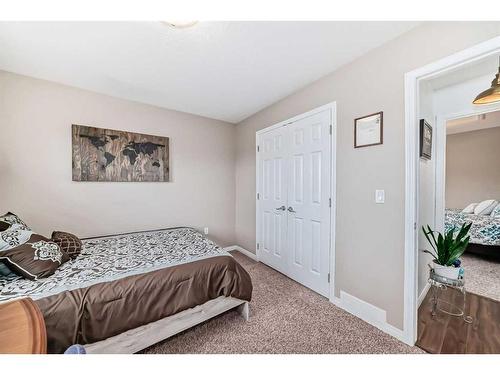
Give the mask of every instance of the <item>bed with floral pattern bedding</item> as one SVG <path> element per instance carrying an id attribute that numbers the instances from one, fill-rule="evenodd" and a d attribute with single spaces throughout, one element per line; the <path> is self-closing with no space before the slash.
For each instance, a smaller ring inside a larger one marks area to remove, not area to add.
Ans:
<path id="1" fill-rule="evenodd" d="M 455 227 L 455 232 L 459 230 L 463 223 L 472 222 L 470 233 L 470 243 L 474 244 L 492 246 L 500 246 L 500 216 L 493 217 L 489 215 L 478 215 L 462 213 L 460 209 L 446 209 L 445 214 L 445 230 L 447 231 Z"/>

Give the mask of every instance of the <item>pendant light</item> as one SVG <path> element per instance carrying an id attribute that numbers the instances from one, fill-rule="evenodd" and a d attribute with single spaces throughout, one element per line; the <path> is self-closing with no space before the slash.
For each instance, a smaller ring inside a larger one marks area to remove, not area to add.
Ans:
<path id="1" fill-rule="evenodd" d="M 473 104 L 488 104 L 498 102 L 500 102 L 500 56 L 499 58 L 499 68 L 498 72 L 492 82 L 490 88 L 482 92 L 474 99 Z"/>

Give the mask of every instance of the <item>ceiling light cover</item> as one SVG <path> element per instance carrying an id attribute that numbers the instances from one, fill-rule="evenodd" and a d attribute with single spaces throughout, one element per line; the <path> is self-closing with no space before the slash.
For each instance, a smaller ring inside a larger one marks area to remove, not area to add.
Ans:
<path id="1" fill-rule="evenodd" d="M 499 68 L 498 72 L 495 77 L 491 83 L 491 87 L 488 89 L 482 92 L 474 99 L 473 104 L 488 104 L 498 102 L 500 102 L 500 60 L 499 62 Z"/>
<path id="2" fill-rule="evenodd" d="M 197 24 L 199 22 L 196 20 L 173 20 L 171 21 L 163 21 L 163 23 L 169 26 L 180 29 L 184 28 L 188 28 L 193 26 Z"/>

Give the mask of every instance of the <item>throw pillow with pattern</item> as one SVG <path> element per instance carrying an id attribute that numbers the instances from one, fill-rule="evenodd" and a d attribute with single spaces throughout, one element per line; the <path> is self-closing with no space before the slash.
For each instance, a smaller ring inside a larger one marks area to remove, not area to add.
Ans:
<path id="1" fill-rule="evenodd" d="M 10 229 L 14 229 L 31 230 L 16 214 L 9 212 L 0 217 L 0 232 L 5 231 Z"/>
<path id="2" fill-rule="evenodd" d="M 69 256 L 60 249 L 59 245 L 43 236 L 24 230 L 7 230 L 0 233 L 0 261 L 7 265 L 9 269 L 26 278 L 34 280 L 52 275 L 60 265 L 69 260 Z"/>
<path id="3" fill-rule="evenodd" d="M 492 211 L 490 215 L 495 218 L 500 218 L 500 204 L 498 204 Z"/>
<path id="4" fill-rule="evenodd" d="M 70 233 L 59 231 L 54 231 L 52 234 L 52 241 L 59 245 L 62 251 L 66 253 L 71 259 L 75 259 L 80 253 L 82 248 L 82 243 L 80 239 L 74 235 Z"/>

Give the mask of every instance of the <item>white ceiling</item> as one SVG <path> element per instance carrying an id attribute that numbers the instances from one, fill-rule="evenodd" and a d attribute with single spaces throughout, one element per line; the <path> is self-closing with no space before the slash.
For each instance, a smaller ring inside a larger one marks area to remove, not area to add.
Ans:
<path id="1" fill-rule="evenodd" d="M 479 130 L 492 128 L 496 127 L 500 127 L 500 111 L 495 111 L 487 113 L 478 115 L 470 116 L 448 121 L 446 125 L 446 131 L 447 135 L 449 135 Z"/>
<path id="2" fill-rule="evenodd" d="M 201 22 L 189 29 L 175 29 L 160 22 L 0 22 L 0 69 L 57 82 L 122 98 L 236 123 L 253 114 L 369 51 L 416 26 L 416 22 L 336 22 Z"/>
<path id="3" fill-rule="evenodd" d="M 490 82 L 498 71 L 499 61 L 499 55 L 491 55 L 477 61 L 461 66 L 438 77 L 430 79 L 429 82 L 432 89 L 439 90 L 454 85 L 460 84 L 466 81 L 487 75 L 491 77 Z"/>

